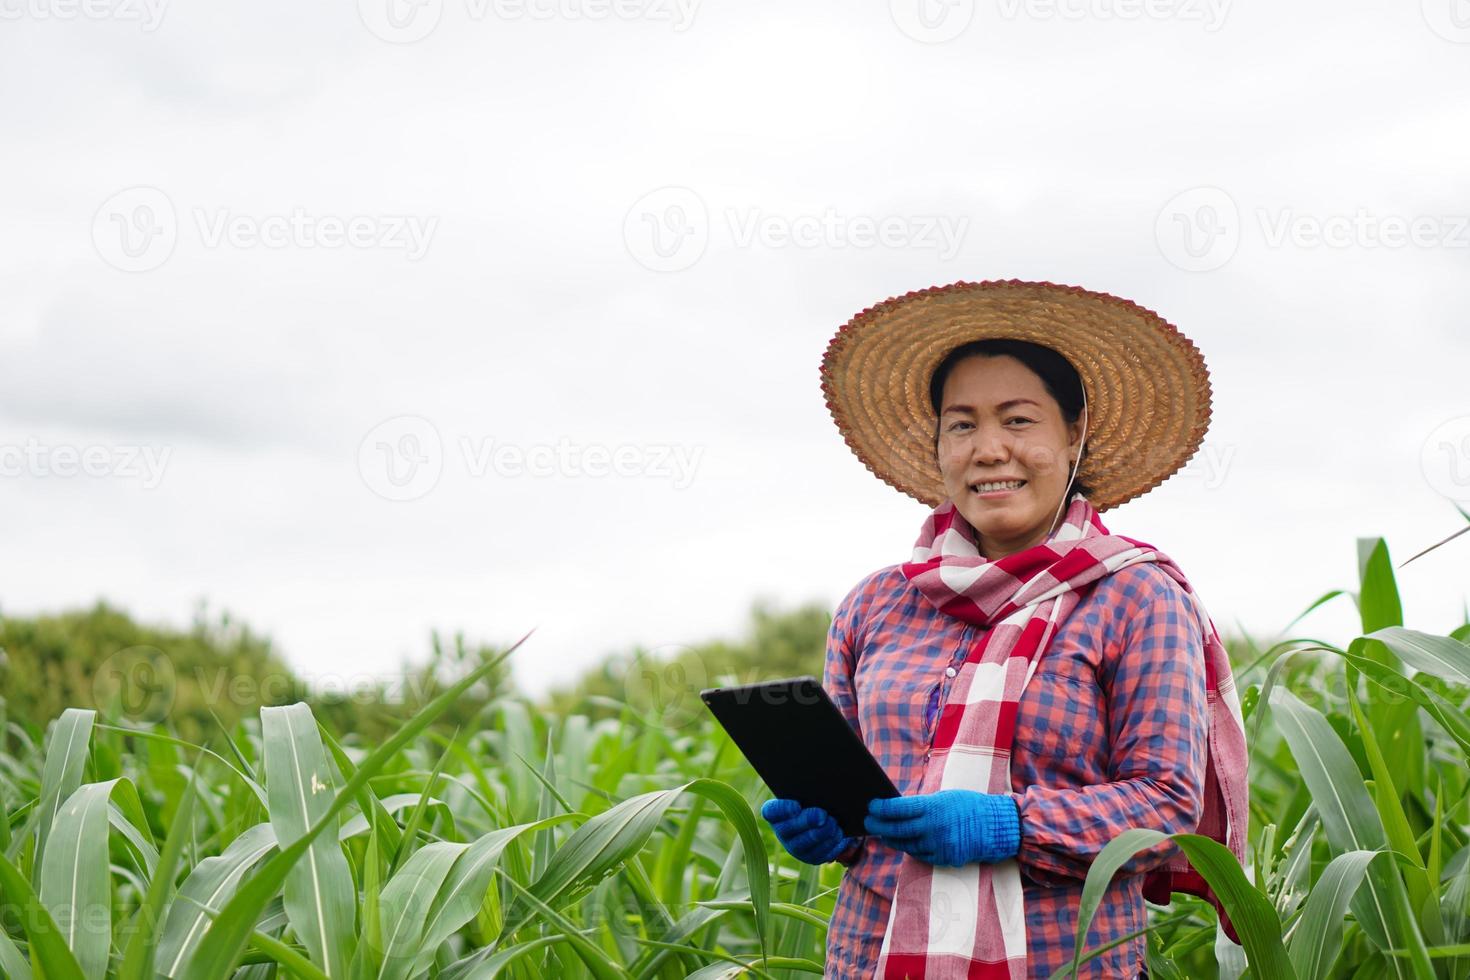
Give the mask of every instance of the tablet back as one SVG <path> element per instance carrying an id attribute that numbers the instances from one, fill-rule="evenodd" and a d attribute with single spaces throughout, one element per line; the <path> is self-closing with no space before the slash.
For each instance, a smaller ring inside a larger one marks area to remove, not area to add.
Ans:
<path id="1" fill-rule="evenodd" d="M 804 806 L 819 806 L 834 816 L 847 836 L 866 834 L 863 824 L 869 799 L 901 795 L 814 676 L 804 676 L 741 686 L 702 690 L 700 696 L 776 797 L 795 799 Z"/>

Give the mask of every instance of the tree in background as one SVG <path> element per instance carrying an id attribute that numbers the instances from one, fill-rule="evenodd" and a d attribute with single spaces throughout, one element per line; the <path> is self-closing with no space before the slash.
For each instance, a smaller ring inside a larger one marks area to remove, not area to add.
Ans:
<path id="1" fill-rule="evenodd" d="M 209 712 L 231 727 L 243 716 L 253 717 L 262 705 L 291 703 L 305 694 L 301 684 L 265 638 L 223 612 L 213 617 L 201 603 L 188 630 L 138 623 L 126 613 L 100 601 L 90 608 L 28 618 L 0 615 L 0 690 L 8 719 L 41 729 L 67 707 L 91 707 L 112 723 L 146 727 L 169 721 L 181 737 L 197 740 L 218 729 Z"/>
<path id="2" fill-rule="evenodd" d="M 746 636 L 738 641 L 711 640 L 688 646 L 644 648 L 608 655 L 570 686 L 555 688 L 547 695 L 545 709 L 557 716 L 579 711 L 595 718 L 618 716 L 624 704 L 671 724 L 686 719 L 689 712 L 703 710 L 697 695 L 700 689 L 809 674 L 821 678 L 831 614 L 822 603 L 808 603 L 787 611 L 778 610 L 770 600 L 758 600 L 753 604 Z"/>
<path id="3" fill-rule="evenodd" d="M 0 702 L 5 720 L 21 724 L 35 737 L 67 707 L 96 708 L 102 721 L 128 727 L 161 726 L 187 741 L 204 742 L 222 726 L 231 731 L 242 718 L 254 723 L 260 707 L 307 701 L 318 717 L 340 736 L 369 745 L 391 734 L 408 717 L 502 647 L 468 643 L 461 633 L 446 641 L 433 632 L 428 660 L 401 667 L 397 677 L 344 685 L 309 683 L 292 671 L 270 641 L 224 611 L 214 616 L 201 604 L 189 629 L 141 624 L 122 611 L 100 601 L 89 609 L 32 617 L 0 616 Z M 487 705 L 513 691 L 508 664 L 502 664 L 488 679 L 470 690 L 437 720 L 436 726 L 447 731 L 472 725 Z"/>

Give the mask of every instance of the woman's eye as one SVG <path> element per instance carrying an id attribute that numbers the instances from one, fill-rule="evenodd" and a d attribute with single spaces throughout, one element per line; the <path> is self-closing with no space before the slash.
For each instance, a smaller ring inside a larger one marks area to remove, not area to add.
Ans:
<path id="1" fill-rule="evenodd" d="M 1028 418 L 1020 417 L 1013 417 L 1009 419 L 1008 418 L 1008 422 L 1025 422 L 1029 423 L 1035 421 Z"/>

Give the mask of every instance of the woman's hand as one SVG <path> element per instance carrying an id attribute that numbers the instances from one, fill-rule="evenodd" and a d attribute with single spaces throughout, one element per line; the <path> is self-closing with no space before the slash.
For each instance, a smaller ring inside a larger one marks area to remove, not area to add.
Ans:
<path id="1" fill-rule="evenodd" d="M 766 801 L 761 810 L 761 815 L 771 826 L 783 846 L 792 856 L 805 863 L 817 865 L 833 861 L 858 839 L 843 834 L 835 819 L 820 807 L 802 807 L 796 800 L 776 798 Z"/>
<path id="2" fill-rule="evenodd" d="M 1000 861 L 1017 855 L 1020 843 L 1019 812 L 1013 799 L 1005 794 L 992 794 L 951 788 L 934 793 L 892 798 L 876 798 L 870 801 L 865 828 L 885 843 L 931 864 L 949 866 Z"/>

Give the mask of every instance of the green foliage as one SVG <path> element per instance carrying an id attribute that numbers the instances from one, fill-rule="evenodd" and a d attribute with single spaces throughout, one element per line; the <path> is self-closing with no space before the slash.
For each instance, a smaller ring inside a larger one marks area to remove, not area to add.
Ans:
<path id="1" fill-rule="evenodd" d="M 788 857 L 754 811 L 770 795 L 709 716 L 685 711 L 684 693 L 708 683 L 819 673 L 828 617 L 814 606 L 783 614 L 758 606 L 751 635 L 739 642 L 615 658 L 547 706 L 533 705 L 508 685 L 509 650 L 437 642 L 414 697 L 266 705 L 186 738 L 187 698 L 150 730 L 110 723 L 88 706 L 57 710 L 43 738 L 22 723 L 0 759 L 0 974 L 18 978 L 233 980 L 422 980 L 819 976 L 841 865 L 803 866 Z M 1152 976 L 1340 980 L 1362 977 L 1470 979 L 1470 623 L 1442 636 L 1406 628 L 1386 546 L 1373 540 L 1360 547 L 1359 584 L 1355 597 L 1364 632 L 1344 647 L 1297 638 L 1260 650 L 1247 637 L 1231 643 L 1251 751 L 1250 856 L 1244 868 L 1218 843 L 1190 833 L 1170 837 L 1215 888 L 1246 944 L 1219 951 L 1214 909 L 1192 895 L 1152 908 L 1146 934 Z M 82 642 L 66 639 L 58 618 L 4 624 L 17 650 L 87 651 L 106 660 L 112 643 L 159 637 L 104 608 Z M 1090 916 L 1115 871 L 1165 835 L 1135 827 L 1104 848 L 1084 884 L 1083 918 Z M 238 647 L 205 630 L 200 661 Z M 267 644 L 248 638 L 265 669 L 275 669 Z M 1078 946 L 1078 965 L 1098 954 Z"/>
<path id="2" fill-rule="evenodd" d="M 263 704 L 291 703 L 307 693 L 268 641 L 225 613 L 213 617 L 201 606 L 189 630 L 145 625 L 101 601 L 90 609 L 29 618 L 0 615 L 0 686 L 9 720 L 28 724 L 34 733 L 68 707 L 94 708 L 110 721 L 146 725 L 168 720 L 181 737 L 197 741 L 216 727 L 209 714 L 212 709 L 228 727 L 253 714 Z"/>
<path id="3" fill-rule="evenodd" d="M 353 678 L 353 683 L 311 685 L 295 674 L 269 641 L 223 612 L 213 617 L 201 606 L 188 630 L 140 624 L 126 614 L 100 601 L 92 609 L 32 617 L 0 617 L 0 696 L 6 720 L 19 724 L 32 740 L 67 707 L 93 708 L 102 722 L 136 728 L 159 726 L 188 742 L 199 742 L 258 714 L 259 708 L 305 701 L 334 731 L 349 732 L 363 744 L 374 744 L 391 735 L 403 721 L 476 667 L 490 652 L 488 645 L 468 643 L 461 633 L 447 639 L 433 632 L 429 656 L 389 679 Z M 437 724 L 449 731 L 473 724 L 489 703 L 513 688 L 509 666 L 501 664 L 439 718 Z M 4 746 L 17 749 L 16 733 L 9 732 Z"/>
<path id="4" fill-rule="evenodd" d="M 808 604 L 783 613 L 766 600 L 753 604 L 747 636 L 736 642 L 714 640 L 681 648 L 649 650 L 642 647 L 609 656 L 570 686 L 554 689 L 547 698 L 546 708 L 557 715 L 584 713 L 593 719 L 617 717 L 626 702 L 646 714 L 651 710 L 664 721 L 683 722 L 703 710 L 697 696 L 701 688 L 805 675 L 822 677 L 827 633 L 831 622 L 831 611 L 818 604 Z"/>

